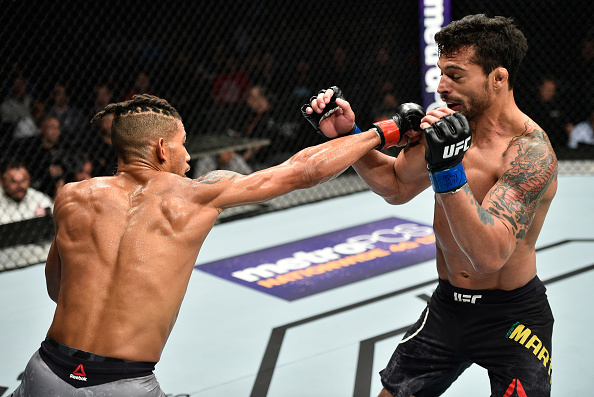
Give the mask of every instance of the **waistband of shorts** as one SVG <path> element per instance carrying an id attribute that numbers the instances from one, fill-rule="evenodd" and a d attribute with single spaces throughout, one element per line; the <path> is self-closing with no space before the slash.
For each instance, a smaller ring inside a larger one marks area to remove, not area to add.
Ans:
<path id="1" fill-rule="evenodd" d="M 45 341 L 46 343 L 55 349 L 64 354 L 71 357 L 88 361 L 97 362 L 133 362 L 126 360 L 103 356 L 96 354 L 73 348 L 66 345 L 60 343 L 50 338 L 46 338 Z"/>
<path id="2" fill-rule="evenodd" d="M 457 302 L 481 304 L 506 303 L 517 301 L 530 296 L 546 292 L 546 288 L 538 276 L 536 276 L 523 286 L 513 290 L 473 290 L 456 287 L 445 280 L 439 279 L 439 283 L 438 288 L 447 299 Z"/>
<path id="3" fill-rule="evenodd" d="M 39 351 L 40 358 L 44 361 L 53 372 L 63 380 L 76 388 L 93 386 L 125 379 L 142 377 L 152 375 L 155 368 L 156 362 L 139 362 L 119 359 L 102 356 L 69 347 L 48 338 L 41 343 Z"/>

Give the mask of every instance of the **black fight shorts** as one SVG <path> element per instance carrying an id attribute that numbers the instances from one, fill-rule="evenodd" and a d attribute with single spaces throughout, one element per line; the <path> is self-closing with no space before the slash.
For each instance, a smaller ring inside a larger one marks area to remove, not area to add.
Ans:
<path id="1" fill-rule="evenodd" d="M 552 364 L 552 333 L 554 320 L 546 294 L 546 288 L 537 276 L 523 287 L 511 291 L 493 290 L 468 290 L 455 287 L 442 279 L 419 319 L 406 333 L 393 354 L 386 368 L 380 372 L 382 384 L 394 397 L 420 397 L 439 396 L 473 363 L 487 369 L 490 380 L 492 396 L 544 397 L 550 396 Z"/>

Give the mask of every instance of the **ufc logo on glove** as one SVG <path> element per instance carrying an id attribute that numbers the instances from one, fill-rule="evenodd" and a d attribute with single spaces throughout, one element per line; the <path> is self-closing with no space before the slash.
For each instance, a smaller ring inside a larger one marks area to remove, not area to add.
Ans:
<path id="1" fill-rule="evenodd" d="M 466 140 L 458 142 L 458 143 L 450 145 L 445 147 L 444 150 L 443 158 L 450 158 L 450 157 L 458 155 L 461 149 L 462 150 L 463 149 L 465 153 L 468 149 L 469 149 L 471 137 L 468 137 Z"/>
<path id="2" fill-rule="evenodd" d="M 455 192 L 467 183 L 467 180 L 462 162 L 465 152 L 469 149 L 471 142 L 471 131 L 467 119 L 459 111 L 452 114 L 448 114 L 424 130 L 426 141 L 426 150 L 425 157 L 429 174 L 433 188 L 436 193 L 442 193 Z"/>

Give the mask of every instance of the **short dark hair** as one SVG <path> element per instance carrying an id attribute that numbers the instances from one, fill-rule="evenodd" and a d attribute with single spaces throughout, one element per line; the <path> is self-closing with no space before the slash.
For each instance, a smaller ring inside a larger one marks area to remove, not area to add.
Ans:
<path id="1" fill-rule="evenodd" d="M 164 99 L 148 94 L 140 94 L 127 101 L 107 105 L 105 109 L 96 114 L 91 121 L 92 123 L 108 114 L 114 114 L 114 119 L 112 125 L 112 144 L 118 155 L 126 161 L 133 157 L 144 158 L 149 143 L 159 136 L 169 136 L 177 128 L 177 120 L 182 120 L 177 110 Z"/>
<path id="2" fill-rule="evenodd" d="M 29 173 L 28 167 L 21 161 L 17 159 L 10 159 L 2 166 L 0 175 L 3 179 L 5 175 L 8 170 L 14 169 L 25 168 Z"/>
<path id="3" fill-rule="evenodd" d="M 515 24 L 513 19 L 500 16 L 490 18 L 483 14 L 476 14 L 467 16 L 446 26 L 435 35 L 435 40 L 438 46 L 438 53 L 448 55 L 453 54 L 465 47 L 475 47 L 475 53 L 473 62 L 481 67 L 487 75 L 500 66 L 505 67 L 509 72 L 508 89 L 513 89 L 520 64 L 526 54 L 528 47 L 527 41 L 524 35 Z"/>

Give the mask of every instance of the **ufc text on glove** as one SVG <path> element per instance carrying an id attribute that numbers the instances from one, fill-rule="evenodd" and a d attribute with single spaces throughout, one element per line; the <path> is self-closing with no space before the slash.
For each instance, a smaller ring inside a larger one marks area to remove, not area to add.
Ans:
<path id="1" fill-rule="evenodd" d="M 454 113 L 443 117 L 432 125 L 424 130 L 426 138 L 426 150 L 425 157 L 433 188 L 436 193 L 441 193 L 454 192 L 468 182 L 465 173 L 462 162 L 465 152 L 469 149 L 471 142 L 471 131 L 467 119 L 459 112 Z"/>

